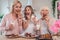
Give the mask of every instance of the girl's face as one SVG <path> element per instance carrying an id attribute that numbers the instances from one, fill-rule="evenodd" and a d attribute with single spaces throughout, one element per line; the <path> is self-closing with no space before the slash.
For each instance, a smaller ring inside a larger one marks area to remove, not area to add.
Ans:
<path id="1" fill-rule="evenodd" d="M 31 15 L 31 9 L 28 7 L 27 6 L 25 13 L 26 11 L 26 15 Z"/>
<path id="2" fill-rule="evenodd" d="M 47 16 L 49 12 L 48 9 L 43 9 L 41 10 L 41 14 L 43 17 Z"/>
<path id="3" fill-rule="evenodd" d="M 31 15 L 31 10 L 28 6 L 25 11 L 26 15 L 26 16 L 29 20 Z"/>
<path id="4" fill-rule="evenodd" d="M 13 7 L 14 12 L 17 14 L 21 11 L 21 5 L 22 4 L 18 3 Z"/>

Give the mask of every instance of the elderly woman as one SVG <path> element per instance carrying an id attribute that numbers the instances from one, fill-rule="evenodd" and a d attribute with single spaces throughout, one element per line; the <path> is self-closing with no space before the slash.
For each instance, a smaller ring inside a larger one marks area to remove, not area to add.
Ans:
<path id="1" fill-rule="evenodd" d="M 20 36 L 18 35 L 22 33 L 22 18 L 21 9 L 22 5 L 20 1 L 17 0 L 17 2 L 16 0 L 12 6 L 12 10 L 9 14 L 5 15 L 2 19 L 1 24 L 2 29 L 4 29 L 5 35 L 9 37 L 9 36 L 14 37 L 12 36 L 16 37 L 14 36 Z"/>
<path id="2" fill-rule="evenodd" d="M 60 18 L 58 21 L 57 19 L 51 27 L 50 26 L 50 31 L 53 32 L 53 40 L 60 40 Z"/>
<path id="3" fill-rule="evenodd" d="M 36 26 L 36 30 L 40 30 L 39 31 L 40 38 L 44 38 L 42 39 L 47 38 L 51 38 L 51 34 L 49 29 L 52 24 L 53 24 L 54 20 L 53 18 L 49 16 L 49 8 L 47 7 L 43 7 L 40 12 L 41 16 L 41 17 L 38 21 Z"/>

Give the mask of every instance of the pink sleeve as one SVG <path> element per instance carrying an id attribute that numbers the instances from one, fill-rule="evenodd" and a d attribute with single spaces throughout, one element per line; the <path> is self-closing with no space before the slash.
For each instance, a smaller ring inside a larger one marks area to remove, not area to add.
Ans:
<path id="1" fill-rule="evenodd" d="M 55 32 L 53 33 L 58 33 L 59 31 L 60 26 L 58 25 L 60 24 L 58 20 L 50 27 L 50 31 Z"/>
<path id="2" fill-rule="evenodd" d="M 1 21 L 1 26 L 0 24 L 1 29 L 3 29 L 4 30 L 6 25 L 6 21 L 5 18 L 6 20 L 5 16 L 4 16 Z"/>

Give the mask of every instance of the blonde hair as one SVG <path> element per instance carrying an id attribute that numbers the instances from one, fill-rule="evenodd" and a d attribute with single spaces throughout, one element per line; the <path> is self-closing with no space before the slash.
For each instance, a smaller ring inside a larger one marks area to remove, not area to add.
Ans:
<path id="1" fill-rule="evenodd" d="M 53 17 L 54 17 L 52 13 L 53 13 L 49 7 L 47 6 L 43 6 L 45 7 L 41 7 L 39 11 L 41 12 L 43 9 L 47 9 L 49 13 L 48 12 L 48 16 Z"/>
<path id="2" fill-rule="evenodd" d="M 16 2 L 15 0 L 12 6 L 12 12 L 14 12 L 14 7 L 18 2 L 21 6 L 22 8 L 22 6 L 21 2 L 17 0 Z"/>

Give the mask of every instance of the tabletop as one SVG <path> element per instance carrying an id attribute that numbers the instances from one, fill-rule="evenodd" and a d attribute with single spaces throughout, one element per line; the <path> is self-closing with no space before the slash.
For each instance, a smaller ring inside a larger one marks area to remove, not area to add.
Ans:
<path id="1" fill-rule="evenodd" d="M 1 36 L 0 34 L 0 40 L 35 40 L 35 38 L 30 39 L 26 38 L 21 38 L 23 37 L 17 38 L 8 38 L 5 36 Z"/>

